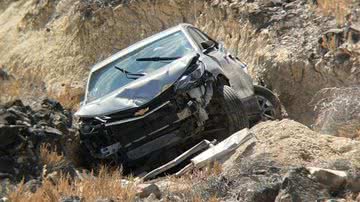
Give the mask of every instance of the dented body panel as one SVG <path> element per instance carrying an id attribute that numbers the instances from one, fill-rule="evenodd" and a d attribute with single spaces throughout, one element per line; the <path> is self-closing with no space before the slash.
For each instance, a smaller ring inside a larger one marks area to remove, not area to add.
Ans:
<path id="1" fill-rule="evenodd" d="M 180 59 L 173 62 L 154 72 L 153 72 L 145 77 L 142 77 L 128 84 L 106 96 L 98 99 L 83 106 L 77 111 L 76 115 L 80 117 L 85 117 L 104 116 L 121 111 L 127 110 L 127 109 L 140 107 L 147 103 L 159 95 L 175 83 L 178 79 L 185 71 L 193 59 L 197 56 L 196 53 L 192 53 Z"/>

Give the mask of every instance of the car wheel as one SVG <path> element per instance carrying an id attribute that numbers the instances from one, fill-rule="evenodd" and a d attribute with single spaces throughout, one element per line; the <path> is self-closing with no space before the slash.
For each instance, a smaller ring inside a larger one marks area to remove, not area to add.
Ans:
<path id="1" fill-rule="evenodd" d="M 281 105 L 280 101 L 277 96 L 273 94 L 270 90 L 264 87 L 256 85 L 254 85 L 254 89 L 255 95 L 258 101 L 258 103 L 260 107 L 260 117 L 262 121 L 271 120 L 282 119 Z"/>
<path id="2" fill-rule="evenodd" d="M 228 131 L 228 135 L 245 128 L 249 127 L 249 120 L 246 114 L 247 114 L 244 106 L 240 98 L 234 90 L 229 86 L 224 85 L 219 88 L 218 95 L 220 107 L 223 113 L 223 118 L 225 118 L 225 124 Z"/>

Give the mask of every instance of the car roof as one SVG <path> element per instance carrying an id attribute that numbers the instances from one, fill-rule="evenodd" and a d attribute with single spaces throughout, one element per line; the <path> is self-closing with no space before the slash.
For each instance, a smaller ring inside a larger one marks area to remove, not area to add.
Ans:
<path id="1" fill-rule="evenodd" d="M 156 34 L 150 36 L 131 45 L 125 48 L 105 59 L 95 64 L 91 69 L 91 73 L 97 70 L 102 68 L 121 57 L 143 46 L 159 39 L 167 35 L 180 31 L 184 30 L 187 27 L 193 27 L 193 25 L 185 23 L 182 23 L 178 25 L 167 29 Z"/>

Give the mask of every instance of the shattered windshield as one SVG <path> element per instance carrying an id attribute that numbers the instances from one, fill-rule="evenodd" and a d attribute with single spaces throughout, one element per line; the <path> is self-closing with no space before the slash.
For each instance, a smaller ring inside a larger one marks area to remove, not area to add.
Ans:
<path id="1" fill-rule="evenodd" d="M 183 33 L 179 31 L 164 37 L 138 49 L 122 57 L 102 68 L 92 73 L 90 79 L 88 90 L 87 102 L 90 102 L 110 93 L 119 88 L 135 80 L 129 76 L 126 72 L 131 72 L 132 74 L 145 75 L 163 67 L 173 61 L 138 61 L 135 59 L 142 58 L 163 57 L 176 58 L 181 57 L 193 51 L 193 48 Z"/>

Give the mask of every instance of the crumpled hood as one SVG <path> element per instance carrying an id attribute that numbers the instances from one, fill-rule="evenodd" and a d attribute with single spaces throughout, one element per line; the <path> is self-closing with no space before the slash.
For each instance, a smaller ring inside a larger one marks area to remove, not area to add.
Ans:
<path id="1" fill-rule="evenodd" d="M 185 71 L 193 59 L 198 54 L 194 53 L 191 53 L 161 68 L 126 85 L 105 96 L 94 101 L 86 104 L 82 106 L 75 114 L 76 116 L 81 117 L 96 117 L 108 115 L 117 112 L 127 110 L 127 109 L 140 107 L 145 104 L 152 100 L 175 83 L 178 79 Z"/>

